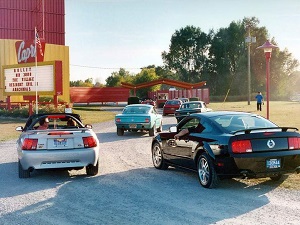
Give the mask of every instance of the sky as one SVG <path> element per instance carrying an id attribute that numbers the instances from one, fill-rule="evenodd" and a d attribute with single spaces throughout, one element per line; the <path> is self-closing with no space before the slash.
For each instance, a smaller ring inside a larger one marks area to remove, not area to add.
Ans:
<path id="1" fill-rule="evenodd" d="M 232 21 L 241 21 L 246 17 L 257 17 L 260 22 L 257 26 L 267 28 L 270 39 L 274 37 L 278 47 L 283 51 L 286 47 L 293 57 L 300 61 L 300 0 L 191 0 L 65 0 L 65 14 L 66 46 L 69 46 L 70 56 L 70 81 L 93 79 L 93 83 L 98 82 L 105 84 L 105 80 L 114 72 L 118 72 L 121 67 L 133 74 L 139 73 L 141 67 L 145 67 L 150 65 L 163 66 L 161 54 L 164 51 L 168 52 L 171 38 L 175 31 L 190 25 L 200 28 L 203 32 L 207 33 L 212 29 L 216 31 L 221 28 L 227 28 Z M 252 48 L 251 51 L 259 51 Z"/>

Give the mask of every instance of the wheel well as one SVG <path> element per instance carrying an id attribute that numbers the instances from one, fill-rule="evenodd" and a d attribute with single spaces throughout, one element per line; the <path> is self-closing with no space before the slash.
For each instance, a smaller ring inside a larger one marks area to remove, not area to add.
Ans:
<path id="1" fill-rule="evenodd" d="M 198 160 L 200 156 L 204 153 L 208 153 L 206 154 L 211 158 L 214 163 L 215 159 L 215 158 L 211 156 L 211 155 L 207 149 L 206 150 L 204 146 L 198 146 L 196 152 L 196 154 L 194 158 L 194 162 L 196 167 L 197 167 Z"/>

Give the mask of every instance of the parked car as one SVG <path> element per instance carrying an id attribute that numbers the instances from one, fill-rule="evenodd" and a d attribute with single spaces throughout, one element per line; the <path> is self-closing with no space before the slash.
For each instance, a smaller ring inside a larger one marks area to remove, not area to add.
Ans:
<path id="1" fill-rule="evenodd" d="M 22 132 L 17 142 L 18 166 L 19 178 L 28 178 L 33 170 L 61 168 L 68 169 L 81 169 L 85 167 L 87 174 L 93 176 L 98 173 L 99 157 L 99 141 L 96 135 L 93 131 L 91 125 L 84 126 L 82 123 L 79 115 L 70 113 L 52 113 L 48 114 L 35 114 L 29 117 L 24 127 L 20 126 L 15 129 Z"/>
<path id="2" fill-rule="evenodd" d="M 169 114 L 174 114 L 177 109 L 181 106 L 182 102 L 181 100 L 177 99 L 172 99 L 174 100 L 170 100 L 166 101 L 163 107 L 163 116 L 165 116 Z"/>
<path id="3" fill-rule="evenodd" d="M 154 100 L 150 99 L 146 99 L 142 101 L 141 104 L 145 104 L 152 105 L 155 107 L 156 107 L 156 102 Z"/>
<path id="4" fill-rule="evenodd" d="M 162 129 L 162 115 L 157 112 L 155 107 L 153 105 L 143 104 L 132 104 L 134 105 L 129 105 L 124 108 L 121 114 L 116 115 L 115 118 L 115 123 L 117 127 L 117 135 L 120 136 L 124 135 L 124 131 L 149 131 L 149 136 L 154 136 L 156 131 L 161 133 Z"/>
<path id="5" fill-rule="evenodd" d="M 200 184 L 206 188 L 212 188 L 217 186 L 220 178 L 248 177 L 249 178 L 268 177 L 276 181 L 281 179 L 283 174 L 287 174 L 295 172 L 300 172 L 300 136 L 297 128 L 289 127 L 280 127 L 268 120 L 258 115 L 250 113 L 238 112 L 213 111 L 213 112 L 191 114 L 185 118 L 175 126 L 170 128 L 170 132 L 162 132 L 152 139 L 152 158 L 154 167 L 158 169 L 166 169 L 170 166 L 177 166 L 197 172 Z M 175 140 L 174 135 L 188 127 L 191 132 L 180 138 Z M 194 132 L 192 127 L 196 127 L 198 125 L 203 126 L 202 132 Z"/>
<path id="6" fill-rule="evenodd" d="M 186 102 L 182 104 L 178 110 L 176 110 L 174 114 L 177 120 L 177 122 L 179 122 L 185 117 L 193 113 L 207 112 L 212 111 L 212 109 L 207 107 L 205 102 L 201 101 L 192 101 L 190 102 Z"/>
<path id="7" fill-rule="evenodd" d="M 177 98 L 183 102 L 181 103 L 189 102 L 189 98 Z"/>

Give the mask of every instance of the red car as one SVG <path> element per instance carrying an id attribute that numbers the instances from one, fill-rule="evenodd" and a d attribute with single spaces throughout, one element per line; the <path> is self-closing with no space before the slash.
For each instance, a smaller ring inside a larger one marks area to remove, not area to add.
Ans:
<path id="1" fill-rule="evenodd" d="M 174 114 L 177 109 L 179 109 L 182 103 L 182 101 L 178 99 L 172 99 L 174 100 L 169 100 L 165 102 L 163 109 L 163 116 L 170 114 Z"/>

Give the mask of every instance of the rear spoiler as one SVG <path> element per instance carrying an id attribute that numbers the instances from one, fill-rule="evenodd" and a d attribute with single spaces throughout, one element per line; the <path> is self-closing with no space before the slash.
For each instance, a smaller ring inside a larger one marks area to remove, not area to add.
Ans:
<path id="1" fill-rule="evenodd" d="M 232 134 L 242 133 L 249 134 L 252 132 L 257 131 L 266 131 L 266 132 L 274 130 L 281 130 L 281 132 L 287 132 L 289 130 L 298 131 L 298 128 L 294 127 L 273 127 L 269 128 L 256 128 L 250 129 L 240 130 L 232 132 Z"/>

